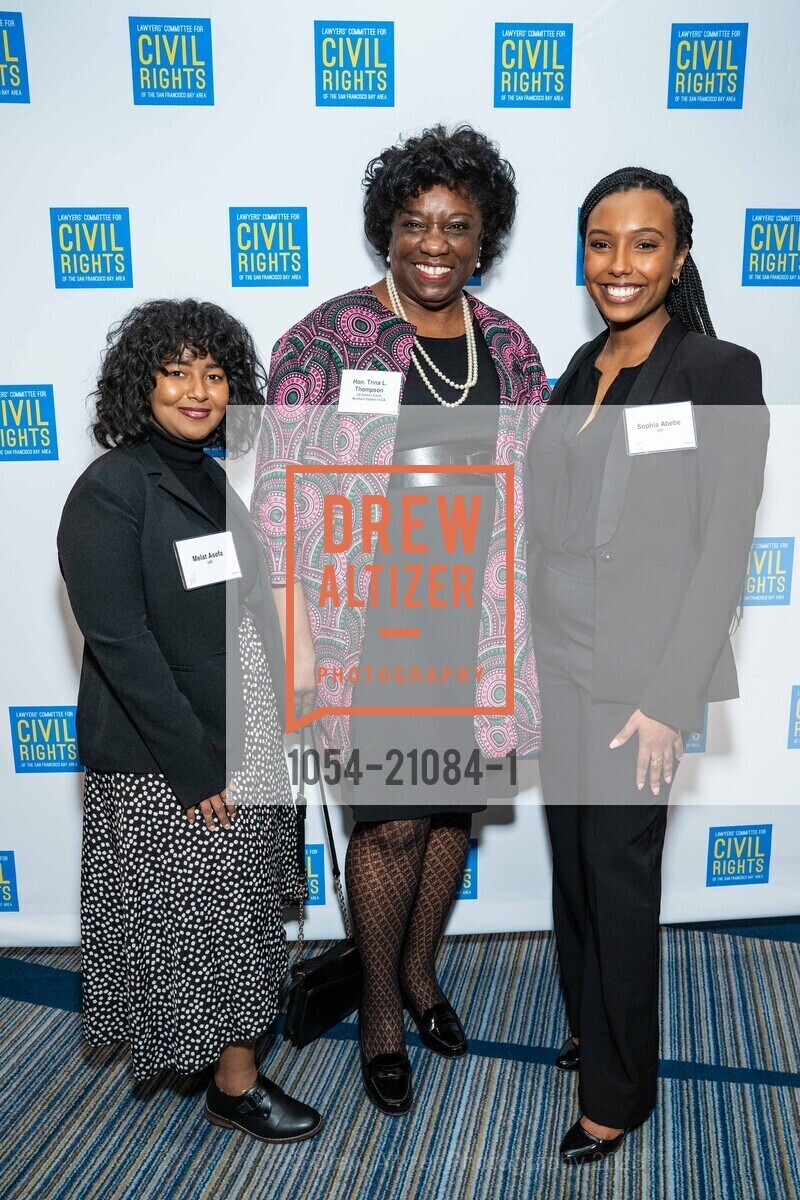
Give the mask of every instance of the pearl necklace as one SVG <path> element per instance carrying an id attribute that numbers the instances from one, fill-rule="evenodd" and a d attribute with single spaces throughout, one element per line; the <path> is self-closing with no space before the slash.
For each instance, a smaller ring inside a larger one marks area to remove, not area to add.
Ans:
<path id="1" fill-rule="evenodd" d="M 467 353 L 467 381 L 463 384 L 452 381 L 440 370 L 427 353 L 415 334 L 411 357 L 424 384 L 440 405 L 447 407 L 454 408 L 464 403 L 471 389 L 475 386 L 478 376 L 478 364 L 476 343 L 471 311 L 466 295 L 462 292 L 462 307 L 465 329 Z M 460 397 L 454 401 L 445 400 L 437 391 L 423 369 L 418 353 L 437 376 L 455 390 L 462 389 Z M 406 322 L 410 323 L 403 306 L 392 273 L 390 269 L 386 275 L 386 284 L 393 311 Z"/>

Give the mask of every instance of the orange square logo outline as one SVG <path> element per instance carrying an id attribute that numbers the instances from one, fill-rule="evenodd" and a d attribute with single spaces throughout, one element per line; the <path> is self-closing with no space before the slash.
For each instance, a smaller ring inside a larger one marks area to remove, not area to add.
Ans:
<path id="1" fill-rule="evenodd" d="M 513 559 L 515 498 L 514 494 L 513 465 L 418 464 L 413 467 L 414 473 L 467 473 L 504 475 L 505 485 L 506 614 L 505 645 L 506 703 L 502 706 L 375 706 L 315 707 L 311 713 L 299 718 L 294 716 L 294 545 L 295 531 L 294 484 L 296 474 L 384 474 L 409 473 L 409 467 L 404 464 L 365 466 L 354 464 L 318 464 L 310 465 L 291 463 L 286 468 L 287 563 L 286 642 L 286 731 L 291 733 L 311 724 L 319 717 L 327 715 L 349 716 L 358 715 L 513 715 L 514 707 L 513 671 L 514 653 L 514 578 Z"/>

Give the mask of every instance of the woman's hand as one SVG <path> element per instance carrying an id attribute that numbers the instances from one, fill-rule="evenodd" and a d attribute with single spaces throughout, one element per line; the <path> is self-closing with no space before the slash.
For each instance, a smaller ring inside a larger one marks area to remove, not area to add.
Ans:
<path id="1" fill-rule="evenodd" d="M 222 828 L 229 830 L 232 826 L 232 822 L 236 815 L 236 806 L 231 802 L 230 794 L 236 788 L 233 782 L 220 793 L 216 794 L 201 802 L 199 806 L 194 806 L 186 810 L 186 818 L 189 825 L 193 825 L 198 807 L 208 830 L 214 832 L 218 830 L 217 820 Z"/>
<path id="2" fill-rule="evenodd" d="M 637 709 L 622 729 L 609 744 L 612 750 L 626 743 L 637 732 L 639 743 L 636 771 L 636 783 L 639 790 L 643 790 L 649 774 L 652 795 L 659 795 L 662 770 L 665 783 L 669 784 L 672 780 L 675 762 L 679 762 L 683 755 L 683 741 L 678 731 L 646 715 Z"/>

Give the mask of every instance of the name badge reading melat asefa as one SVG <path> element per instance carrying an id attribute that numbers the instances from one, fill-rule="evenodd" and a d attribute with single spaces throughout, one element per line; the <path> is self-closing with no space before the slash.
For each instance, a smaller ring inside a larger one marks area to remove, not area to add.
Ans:
<path id="1" fill-rule="evenodd" d="M 379 371 L 369 372 L 346 369 L 342 371 L 338 410 L 343 413 L 376 414 L 398 414 L 399 404 L 402 376 L 400 372 L 390 371 Z"/>
<path id="2" fill-rule="evenodd" d="M 627 452 L 630 456 L 697 448 L 697 441 L 692 401 L 680 402 L 635 406 L 624 409 Z"/>
<path id="3" fill-rule="evenodd" d="M 232 534 L 230 530 L 173 542 L 184 588 L 190 590 L 241 578 L 242 574 L 239 564 Z"/>

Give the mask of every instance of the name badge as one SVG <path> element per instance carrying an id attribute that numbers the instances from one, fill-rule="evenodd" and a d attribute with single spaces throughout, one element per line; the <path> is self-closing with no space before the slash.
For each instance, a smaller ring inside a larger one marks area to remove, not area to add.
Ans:
<path id="1" fill-rule="evenodd" d="M 630 456 L 693 448 L 697 447 L 693 408 L 691 401 L 656 404 L 632 407 L 624 409 L 627 452 Z"/>
<path id="2" fill-rule="evenodd" d="M 242 576 L 231 530 L 173 542 L 184 588 L 190 590 L 243 577 Z"/>
<path id="3" fill-rule="evenodd" d="M 398 413 L 402 376 L 400 372 L 382 371 L 369 373 L 343 369 L 338 406 L 339 411 L 348 413 L 371 414 L 394 414 Z"/>

